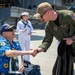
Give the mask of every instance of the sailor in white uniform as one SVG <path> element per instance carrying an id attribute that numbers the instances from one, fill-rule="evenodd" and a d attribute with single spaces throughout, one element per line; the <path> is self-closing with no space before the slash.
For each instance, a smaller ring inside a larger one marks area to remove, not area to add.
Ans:
<path id="1" fill-rule="evenodd" d="M 19 33 L 19 37 L 18 37 L 20 45 L 21 45 L 22 50 L 30 50 L 30 46 L 31 36 L 33 29 L 31 22 L 28 20 L 29 14 L 28 12 L 23 12 L 22 14 L 21 12 L 21 17 L 20 15 L 21 19 L 22 20 L 18 21 L 17 26 L 17 30 Z M 24 58 L 25 60 L 30 61 L 30 55 L 25 55 Z"/>

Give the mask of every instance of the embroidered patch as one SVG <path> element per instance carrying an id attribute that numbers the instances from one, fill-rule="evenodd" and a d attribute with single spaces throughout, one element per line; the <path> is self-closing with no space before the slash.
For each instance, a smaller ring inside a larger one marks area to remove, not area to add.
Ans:
<path id="1" fill-rule="evenodd" d="M 53 30 L 56 31 L 58 30 L 58 27 L 54 26 L 56 27 L 53 27 Z"/>
<path id="2" fill-rule="evenodd" d="M 14 27 L 14 25 L 10 26 L 9 25 L 9 29 Z"/>
<path id="3" fill-rule="evenodd" d="M 69 27 L 67 26 L 69 25 L 65 24 L 60 26 L 63 28 Z"/>

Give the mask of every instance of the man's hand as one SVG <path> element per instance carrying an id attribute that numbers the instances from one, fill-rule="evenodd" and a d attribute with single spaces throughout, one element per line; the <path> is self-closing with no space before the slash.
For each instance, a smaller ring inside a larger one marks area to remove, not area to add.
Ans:
<path id="1" fill-rule="evenodd" d="M 26 32 L 28 30 L 26 29 L 22 32 Z"/>
<path id="2" fill-rule="evenodd" d="M 74 41 L 70 38 L 66 38 L 62 39 L 67 41 L 66 42 L 67 45 L 71 45 L 73 42 Z"/>
<path id="3" fill-rule="evenodd" d="M 30 50 L 30 56 L 31 54 L 34 58 L 37 54 L 37 51 L 35 49 L 31 49 L 33 50 Z"/>
<path id="4" fill-rule="evenodd" d="M 41 48 L 36 48 L 38 49 L 31 49 L 29 50 L 33 51 L 31 55 L 34 57 L 39 53 L 45 51 Z"/>
<path id="5" fill-rule="evenodd" d="M 23 65 L 19 68 L 19 72 L 23 72 L 24 70 L 24 65 Z"/>

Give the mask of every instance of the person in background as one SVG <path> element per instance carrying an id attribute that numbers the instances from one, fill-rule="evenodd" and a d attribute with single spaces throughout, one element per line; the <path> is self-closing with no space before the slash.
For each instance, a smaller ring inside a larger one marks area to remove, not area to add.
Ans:
<path id="1" fill-rule="evenodd" d="M 17 26 L 17 30 L 19 33 L 19 37 L 18 37 L 20 45 L 21 45 L 22 50 L 24 50 L 28 51 L 30 48 L 31 35 L 33 30 L 33 28 L 31 22 L 28 20 L 29 14 L 28 12 L 25 12 L 21 13 L 21 17 L 20 15 L 21 20 L 19 22 L 18 20 Z M 30 55 L 25 55 L 24 58 L 24 60 L 30 61 Z M 23 40 L 22 41 L 22 39 L 23 39 Z"/>
<path id="2" fill-rule="evenodd" d="M 72 18 L 72 17 L 68 15 L 61 12 L 55 11 L 52 7 L 52 5 L 47 2 L 42 2 L 44 3 L 39 4 L 36 11 L 36 14 L 33 16 L 40 20 L 46 22 L 47 22 L 45 28 L 45 36 L 43 40 L 41 45 L 36 49 L 33 50 L 36 50 L 35 55 L 35 57 L 38 53 L 42 52 L 46 52 L 51 45 L 51 44 L 53 41 L 53 37 L 54 37 L 60 42 L 64 40 L 66 40 L 66 45 L 72 45 L 72 48 L 73 52 L 72 57 L 74 57 L 75 55 L 74 53 L 75 49 L 75 22 Z M 58 75 L 56 74 L 55 74 L 54 70 L 52 74 L 53 75 Z M 72 68 L 71 70 L 73 70 Z"/>
<path id="3" fill-rule="evenodd" d="M 27 51 L 22 51 L 19 43 L 18 40 L 17 40 L 13 37 L 15 36 L 14 25 L 12 25 L 10 26 L 9 24 L 5 24 L 1 26 L 0 29 L 0 75 L 14 75 L 16 74 L 11 74 L 9 70 L 10 66 L 9 65 L 10 59 L 13 57 L 26 55 L 26 54 L 34 56 L 34 51 L 33 50 Z M 23 72 L 24 68 L 23 59 L 22 60 L 22 64 L 20 68 L 19 67 L 19 72 Z M 23 40 L 23 39 L 22 38 L 22 40 Z M 20 60 L 20 62 L 21 62 L 21 61 Z"/>

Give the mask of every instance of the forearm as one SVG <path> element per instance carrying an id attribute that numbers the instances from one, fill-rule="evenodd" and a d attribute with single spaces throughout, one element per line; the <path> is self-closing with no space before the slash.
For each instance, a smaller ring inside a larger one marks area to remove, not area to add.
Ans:
<path id="1" fill-rule="evenodd" d="M 51 41 L 50 43 L 48 42 L 44 42 L 38 47 L 42 49 L 43 49 L 44 52 L 46 52 L 51 45 Z"/>
<path id="2" fill-rule="evenodd" d="M 30 52 L 28 51 L 23 51 L 13 50 L 9 50 L 11 51 L 6 51 L 5 55 L 8 57 L 20 56 L 21 55 L 30 54 Z"/>
<path id="3" fill-rule="evenodd" d="M 53 37 L 51 33 L 50 35 L 50 32 L 46 30 L 46 32 L 44 33 L 46 33 L 44 38 L 43 39 L 42 44 L 38 47 L 41 48 L 44 50 L 45 53 L 51 45 L 52 41 L 53 41 Z"/>
<path id="4" fill-rule="evenodd" d="M 19 30 L 15 30 L 17 31 L 15 32 L 22 33 L 25 31 L 20 29 Z"/>

